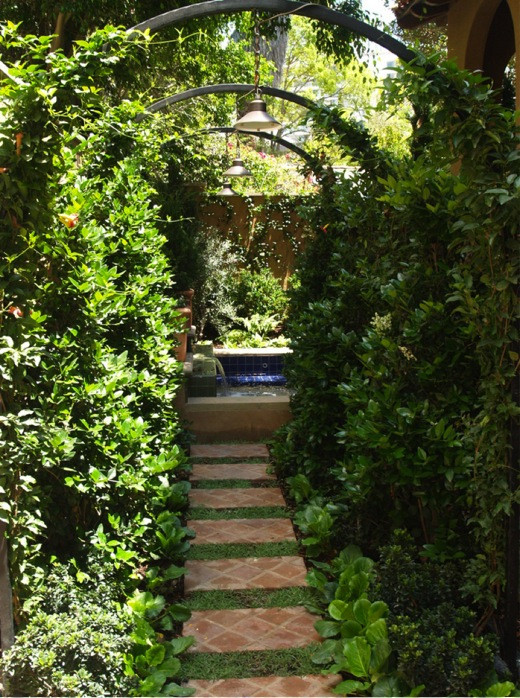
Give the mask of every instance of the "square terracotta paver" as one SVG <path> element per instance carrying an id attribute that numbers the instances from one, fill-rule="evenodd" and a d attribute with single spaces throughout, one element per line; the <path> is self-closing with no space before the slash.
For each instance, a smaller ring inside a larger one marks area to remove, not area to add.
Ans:
<path id="1" fill-rule="evenodd" d="M 185 590 L 186 594 L 198 590 L 216 590 L 251 589 L 255 588 L 272 589 L 305 586 L 306 568 L 302 558 L 295 556 L 277 556 L 261 558 L 240 558 L 213 560 L 190 560 L 185 563 L 188 573 L 185 578 Z"/>
<path id="2" fill-rule="evenodd" d="M 195 481 L 204 480 L 227 479 L 262 480 L 271 480 L 276 479 L 274 475 L 267 472 L 267 466 L 263 464 L 248 464 L 238 463 L 236 464 L 193 464 L 192 469 L 191 480 Z"/>
<path id="3" fill-rule="evenodd" d="M 302 607 L 287 607 L 285 608 L 273 608 L 195 611 L 183 627 L 184 636 L 193 635 L 197 643 L 187 651 L 201 652 L 223 652 L 257 650 L 272 650 L 296 647 L 303 647 L 321 640 L 313 625 L 317 618 Z"/>
<path id="4" fill-rule="evenodd" d="M 256 488 L 227 488 L 211 490 L 212 489 L 194 489 L 190 492 L 189 499 L 192 507 L 203 507 L 217 509 L 244 507 L 285 506 L 285 502 L 282 494 L 279 488 L 272 487 L 266 488 L 254 487 Z"/>
<path id="5" fill-rule="evenodd" d="M 190 455 L 195 458 L 268 458 L 269 454 L 268 450 L 265 444 L 253 443 L 245 443 L 243 444 L 218 444 L 196 445 L 191 446 Z"/>
<path id="6" fill-rule="evenodd" d="M 228 697 L 245 698 L 258 696 L 276 698 L 292 697 L 327 698 L 334 695 L 333 688 L 342 681 L 342 676 L 335 674 L 325 676 L 318 675 L 279 677 L 275 676 L 241 679 L 226 679 L 214 681 L 204 680 L 191 680 L 187 686 L 195 689 L 195 697 L 220 698 Z"/>
<path id="7" fill-rule="evenodd" d="M 187 526 L 195 532 L 195 538 L 192 542 L 192 545 L 207 543 L 263 543 L 295 540 L 295 535 L 290 519 L 227 519 L 225 520 L 198 520 L 188 521 Z"/>

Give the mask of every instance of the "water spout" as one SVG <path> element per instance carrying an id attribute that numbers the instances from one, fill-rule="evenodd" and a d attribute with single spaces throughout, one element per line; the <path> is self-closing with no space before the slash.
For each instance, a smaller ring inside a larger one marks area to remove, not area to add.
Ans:
<path id="1" fill-rule="evenodd" d="M 220 361 L 217 357 L 214 357 L 215 363 L 220 375 L 222 379 L 223 393 L 224 397 L 228 395 L 228 385 L 224 369 L 221 362 Z"/>

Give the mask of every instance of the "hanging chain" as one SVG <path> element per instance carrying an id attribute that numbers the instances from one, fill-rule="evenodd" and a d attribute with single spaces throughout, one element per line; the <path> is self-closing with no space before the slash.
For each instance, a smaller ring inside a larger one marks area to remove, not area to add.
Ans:
<path id="1" fill-rule="evenodd" d="M 260 64 L 260 35 L 259 20 L 257 15 L 255 14 L 254 41 L 255 67 L 254 81 L 255 93 L 258 92 L 260 79 Z"/>

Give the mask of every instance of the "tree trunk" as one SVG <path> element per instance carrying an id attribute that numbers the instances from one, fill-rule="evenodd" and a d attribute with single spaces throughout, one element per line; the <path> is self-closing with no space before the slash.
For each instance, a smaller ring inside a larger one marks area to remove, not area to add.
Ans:
<path id="1" fill-rule="evenodd" d="M 1 648 L 4 653 L 8 649 L 14 644 L 14 627 L 12 603 L 12 590 L 10 580 L 8 557 L 8 548 L 6 536 L 7 525 L 0 521 L 0 628 Z"/>
<path id="2" fill-rule="evenodd" d="M 65 31 L 66 25 L 71 16 L 70 13 L 65 13 L 60 11 L 57 18 L 53 34 L 55 35 L 52 41 L 50 51 L 54 52 L 59 49 L 64 47 L 65 39 Z"/>
<path id="3" fill-rule="evenodd" d="M 279 87 L 281 82 L 282 75 L 288 44 L 288 31 L 282 27 L 278 27 L 274 36 L 266 42 L 261 39 L 261 52 L 268 60 L 273 62 L 276 68 L 272 85 L 274 87 Z"/>

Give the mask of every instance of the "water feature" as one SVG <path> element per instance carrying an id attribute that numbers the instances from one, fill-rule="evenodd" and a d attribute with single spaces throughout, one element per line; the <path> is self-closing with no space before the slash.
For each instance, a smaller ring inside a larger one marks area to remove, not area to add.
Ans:
<path id="1" fill-rule="evenodd" d="M 228 386 L 224 392 L 223 386 L 219 385 L 217 387 L 217 397 L 228 397 L 232 398 L 239 397 L 248 397 L 252 398 L 259 397 L 270 397 L 289 396 L 293 392 L 285 386 L 258 384 L 252 385 Z"/>
<path id="2" fill-rule="evenodd" d="M 291 351 L 286 348 L 250 349 L 232 349 L 214 348 L 214 357 L 220 362 L 225 375 L 228 389 L 234 386 L 241 388 L 248 388 L 244 393 L 251 396 L 265 394 L 273 395 L 278 394 L 286 394 L 273 392 L 272 388 L 276 386 L 284 386 L 286 381 L 283 371 L 285 356 Z M 258 390 L 249 390 L 248 386 L 258 386 Z M 217 387 L 221 382 L 221 378 L 217 375 Z M 218 370 L 222 377 L 222 371 Z"/>
<path id="3" fill-rule="evenodd" d="M 220 393 L 217 389 L 217 395 L 227 396 L 229 391 L 225 372 L 222 364 L 220 360 L 216 357 L 214 357 L 215 363 L 221 378 L 219 385 Z"/>

